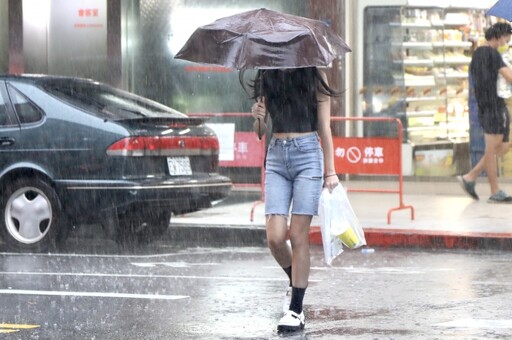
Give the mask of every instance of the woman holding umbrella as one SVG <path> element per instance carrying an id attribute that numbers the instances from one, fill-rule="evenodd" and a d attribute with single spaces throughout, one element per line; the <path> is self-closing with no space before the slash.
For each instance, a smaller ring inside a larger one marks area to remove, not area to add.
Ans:
<path id="1" fill-rule="evenodd" d="M 229 67 L 241 70 L 240 79 L 246 69 L 259 69 L 253 85 L 255 103 L 252 110 L 255 121 L 254 127 L 259 136 L 266 132 L 268 111 L 272 122 L 272 136 L 266 157 L 265 202 L 266 225 L 268 244 L 273 256 L 288 275 L 292 289 L 290 308 L 279 322 L 278 331 L 292 331 L 304 328 L 305 321 L 302 306 L 310 272 L 309 229 L 313 216 L 317 214 L 319 199 L 323 185 L 332 191 L 339 183 L 334 167 L 332 135 L 330 129 L 330 98 L 339 94 L 329 87 L 325 75 L 315 67 L 329 65 L 335 59 L 352 50 L 345 42 L 326 22 L 260 8 L 219 19 L 212 23 L 198 28 L 174 58 Z M 288 234 L 291 242 L 291 249 L 287 242 Z M 291 208 L 291 214 L 288 231 L 288 218 Z"/>
<path id="2" fill-rule="evenodd" d="M 255 119 L 254 130 L 261 136 L 267 128 L 267 111 L 272 121 L 272 136 L 268 146 L 265 168 L 265 208 L 267 241 L 272 254 L 278 263 L 288 275 L 292 292 L 289 308 L 279 322 L 278 331 L 295 331 L 303 328 L 305 323 L 303 308 L 303 300 L 308 283 L 310 269 L 309 230 L 313 215 L 317 215 L 319 199 L 323 186 L 332 191 L 339 183 L 334 166 L 333 145 L 330 124 L 330 98 L 339 94 L 328 86 L 326 75 L 315 67 L 271 70 L 258 70 L 253 86 L 254 98 L 257 102 L 252 106 L 252 114 Z M 291 215 L 288 229 L 288 219 L 291 209 Z M 291 247 L 286 243 L 289 236 Z"/>

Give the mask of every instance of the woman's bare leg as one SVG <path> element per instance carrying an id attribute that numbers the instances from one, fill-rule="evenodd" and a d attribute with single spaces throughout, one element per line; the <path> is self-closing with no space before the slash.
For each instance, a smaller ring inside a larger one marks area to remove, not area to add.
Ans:
<path id="1" fill-rule="evenodd" d="M 268 246 L 273 256 L 279 265 L 283 268 L 287 268 L 292 266 L 292 251 L 290 247 L 287 243 L 288 235 L 288 231 L 287 220 L 286 216 L 278 215 L 267 215 L 266 230 L 267 240 Z"/>
<path id="2" fill-rule="evenodd" d="M 292 215 L 290 226 L 290 238 L 292 249 L 292 286 L 298 288 L 307 288 L 308 284 L 310 269 L 310 258 L 309 235 L 310 225 L 312 220 L 312 216 L 306 215 Z"/>

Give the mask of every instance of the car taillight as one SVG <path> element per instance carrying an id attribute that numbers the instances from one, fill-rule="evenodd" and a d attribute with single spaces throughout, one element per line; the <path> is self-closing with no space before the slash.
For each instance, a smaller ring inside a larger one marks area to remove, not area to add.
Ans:
<path id="1" fill-rule="evenodd" d="M 134 157 L 151 156 L 174 156 L 217 155 L 219 152 L 219 144 L 218 139 L 214 136 L 201 137 L 183 136 L 136 136 L 132 137 L 127 137 L 120 140 L 111 145 L 107 150 L 107 155 L 116 156 L 130 156 Z"/>

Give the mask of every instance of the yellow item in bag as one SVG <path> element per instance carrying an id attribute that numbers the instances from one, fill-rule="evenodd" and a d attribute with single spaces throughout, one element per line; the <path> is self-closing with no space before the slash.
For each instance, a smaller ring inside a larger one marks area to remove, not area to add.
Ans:
<path id="1" fill-rule="evenodd" d="M 352 249 L 359 245 L 359 240 L 357 235 L 352 228 L 353 227 L 348 227 L 343 233 L 338 236 L 344 245 Z"/>

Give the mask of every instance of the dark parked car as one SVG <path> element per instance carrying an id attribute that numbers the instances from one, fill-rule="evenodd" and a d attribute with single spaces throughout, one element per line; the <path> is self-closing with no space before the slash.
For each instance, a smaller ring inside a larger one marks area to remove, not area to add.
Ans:
<path id="1" fill-rule="evenodd" d="M 193 118 L 150 100 L 91 80 L 67 77 L 23 75 L 19 76 L 0 76 L 0 236 L 10 249 L 18 251 L 47 251 L 65 239 L 70 226 L 101 223 L 108 235 L 120 243 L 151 240 L 167 231 L 172 213 L 178 214 L 206 208 L 228 196 L 232 185 L 230 179 L 217 173 L 219 148 L 219 142 L 214 132 L 205 125 L 203 119 Z"/>

